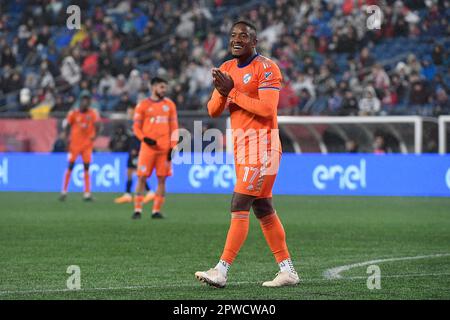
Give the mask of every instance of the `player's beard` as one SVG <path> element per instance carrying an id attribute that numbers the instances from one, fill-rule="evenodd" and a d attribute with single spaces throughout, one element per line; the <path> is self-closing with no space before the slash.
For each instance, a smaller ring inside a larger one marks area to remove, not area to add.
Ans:
<path id="1" fill-rule="evenodd" d="M 155 92 L 155 95 L 159 98 L 157 99 L 162 100 L 165 96 L 165 94 L 161 94 L 157 92 Z"/>

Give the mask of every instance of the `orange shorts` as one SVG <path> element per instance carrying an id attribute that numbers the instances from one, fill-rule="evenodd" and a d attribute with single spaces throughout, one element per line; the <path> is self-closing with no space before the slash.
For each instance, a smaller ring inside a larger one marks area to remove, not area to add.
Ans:
<path id="1" fill-rule="evenodd" d="M 90 163 L 92 159 L 92 155 L 93 149 L 92 147 L 78 148 L 74 147 L 70 147 L 69 150 L 68 157 L 68 161 L 71 162 L 75 162 L 77 158 L 81 155 L 83 163 Z"/>
<path id="2" fill-rule="evenodd" d="M 272 161 L 265 159 L 258 160 L 255 164 L 250 164 L 243 162 L 244 163 L 237 162 L 235 166 L 236 170 L 236 184 L 233 192 L 254 196 L 258 198 L 271 198 L 273 186 L 277 175 L 281 157 L 281 153 L 277 153 L 272 157 Z"/>
<path id="3" fill-rule="evenodd" d="M 157 151 L 150 151 L 141 149 L 138 156 L 137 175 L 142 176 L 149 177 L 152 173 L 155 168 L 156 170 L 156 176 L 163 176 L 167 177 L 172 175 L 172 166 L 171 162 L 167 160 L 169 150 L 163 152 Z"/>

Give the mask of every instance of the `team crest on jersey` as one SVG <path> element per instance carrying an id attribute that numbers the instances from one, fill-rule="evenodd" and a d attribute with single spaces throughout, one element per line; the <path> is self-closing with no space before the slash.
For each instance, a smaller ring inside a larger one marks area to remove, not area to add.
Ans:
<path id="1" fill-rule="evenodd" d="M 244 84 L 246 84 L 250 81 L 252 76 L 251 73 L 248 73 L 243 76 L 243 80 Z"/>
<path id="2" fill-rule="evenodd" d="M 267 80 L 272 76 L 272 72 L 265 72 L 264 75 L 265 79 Z"/>
<path id="3" fill-rule="evenodd" d="M 164 112 L 168 112 L 169 110 L 169 106 L 165 105 L 164 104 L 162 108 Z"/>

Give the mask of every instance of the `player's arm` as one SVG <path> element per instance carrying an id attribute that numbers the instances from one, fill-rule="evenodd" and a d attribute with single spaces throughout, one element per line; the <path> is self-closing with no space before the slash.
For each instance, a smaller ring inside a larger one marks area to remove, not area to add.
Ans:
<path id="1" fill-rule="evenodd" d="M 133 121 L 133 132 L 136 137 L 142 142 L 144 138 L 144 134 L 142 128 L 143 128 L 143 124 L 144 116 L 143 109 L 140 104 L 138 104 L 135 109 Z"/>
<path id="2" fill-rule="evenodd" d="M 223 112 L 227 105 L 227 95 L 224 95 L 219 92 L 216 87 L 213 91 L 212 95 L 207 105 L 209 115 L 212 117 L 216 117 L 220 116 Z M 216 86 L 217 82 L 217 78 L 221 72 L 224 72 L 226 68 L 225 64 L 221 64 L 220 68 L 212 68 L 211 73 L 212 77 L 214 86 Z"/>
<path id="3" fill-rule="evenodd" d="M 279 98 L 279 88 L 258 89 L 259 98 L 252 98 L 241 92 L 233 88 L 230 92 L 228 96 L 232 102 L 236 104 L 243 109 L 249 112 L 265 118 L 273 118 L 276 114 Z"/>
<path id="4" fill-rule="evenodd" d="M 142 141 L 151 146 L 156 145 L 156 140 L 149 138 L 151 137 L 146 137 L 143 131 L 143 122 L 145 117 L 144 110 L 145 110 L 142 106 L 140 102 L 136 107 L 135 109 L 133 127 L 133 132 L 137 138 L 141 141 Z"/>
<path id="5" fill-rule="evenodd" d="M 214 89 L 211 97 L 207 104 L 208 112 L 211 117 L 217 117 L 221 115 L 225 108 L 227 100 L 227 97 L 221 95 L 217 90 L 218 89 Z"/>

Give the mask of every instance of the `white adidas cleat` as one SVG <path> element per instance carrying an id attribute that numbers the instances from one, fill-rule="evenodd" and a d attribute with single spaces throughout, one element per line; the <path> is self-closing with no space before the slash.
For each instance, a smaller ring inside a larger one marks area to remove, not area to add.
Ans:
<path id="1" fill-rule="evenodd" d="M 292 286 L 296 285 L 300 282 L 300 278 L 296 272 L 279 271 L 273 281 L 267 281 L 262 284 L 262 286 L 267 287 L 275 287 Z"/>
<path id="2" fill-rule="evenodd" d="M 227 279 L 219 270 L 212 268 L 205 272 L 201 271 L 199 271 L 195 273 L 195 277 L 200 281 L 217 288 L 224 288 L 226 284 Z"/>

